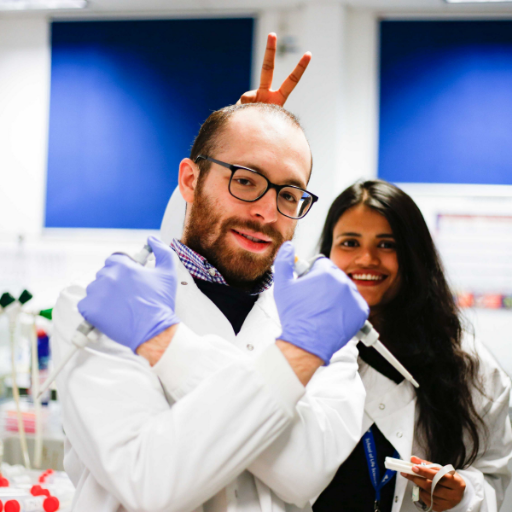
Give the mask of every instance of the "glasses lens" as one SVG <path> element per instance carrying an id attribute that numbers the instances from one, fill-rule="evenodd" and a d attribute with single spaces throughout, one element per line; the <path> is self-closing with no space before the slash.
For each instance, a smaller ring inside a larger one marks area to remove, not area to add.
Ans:
<path id="1" fill-rule="evenodd" d="M 246 201 L 254 201 L 263 195 L 267 188 L 267 182 L 263 176 L 255 172 L 243 169 L 237 169 L 233 174 L 230 184 L 230 191 L 232 195 L 239 199 Z"/>
<path id="2" fill-rule="evenodd" d="M 313 197 L 308 193 L 302 190 L 290 187 L 281 188 L 278 198 L 278 210 L 285 215 L 294 218 L 301 218 L 307 214 L 313 202 Z"/>

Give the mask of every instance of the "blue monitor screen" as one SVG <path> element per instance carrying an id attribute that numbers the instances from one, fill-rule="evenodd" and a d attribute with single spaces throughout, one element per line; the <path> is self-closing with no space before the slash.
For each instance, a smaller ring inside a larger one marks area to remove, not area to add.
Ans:
<path id="1" fill-rule="evenodd" d="M 493 184 L 512 184 L 512 21 L 382 21 L 380 27 L 380 80 L 379 177 L 394 182 Z"/>
<path id="2" fill-rule="evenodd" d="M 254 21 L 250 18 L 216 19 L 80 22 L 52 22 L 50 124 L 45 227 L 87 228 L 158 229 L 168 200 L 177 183 L 179 161 L 187 156 L 200 126 L 212 111 L 236 102 L 242 93 L 250 89 L 250 80 Z"/>

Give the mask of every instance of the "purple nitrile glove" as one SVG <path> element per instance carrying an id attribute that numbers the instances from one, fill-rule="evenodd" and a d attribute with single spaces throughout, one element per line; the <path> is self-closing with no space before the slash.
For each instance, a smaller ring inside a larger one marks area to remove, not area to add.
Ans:
<path id="1" fill-rule="evenodd" d="M 78 303 L 78 310 L 85 319 L 109 338 L 135 351 L 139 345 L 149 340 L 180 321 L 175 312 L 175 300 L 177 285 L 177 278 L 173 258 L 172 249 L 154 237 L 148 237 L 148 243 L 152 249 L 156 259 L 155 268 L 146 268 L 125 255 L 115 254 L 107 259 L 104 267 L 97 273 L 96 279 L 86 287 L 87 296 Z"/>
<path id="2" fill-rule="evenodd" d="M 358 331 L 364 324 L 369 314 L 369 307 L 350 278 L 327 258 L 323 258 L 316 260 L 311 270 L 302 277 L 295 279 L 293 274 L 295 257 L 294 246 L 289 242 L 285 242 L 279 251 L 274 265 L 274 295 L 282 327 L 282 333 L 279 338 L 320 357 L 327 365 L 334 353 L 341 349 Z"/>

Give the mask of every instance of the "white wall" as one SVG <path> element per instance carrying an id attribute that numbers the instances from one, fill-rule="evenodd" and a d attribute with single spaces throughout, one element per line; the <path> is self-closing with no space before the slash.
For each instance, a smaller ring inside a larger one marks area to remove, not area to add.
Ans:
<path id="1" fill-rule="evenodd" d="M 47 135 L 48 128 L 50 70 L 49 28 L 45 18 L 0 20 L 0 174 L 1 178 L 0 201 L 0 234 L 3 238 L 8 234 L 38 234 L 43 221 L 43 205 L 45 189 Z"/>

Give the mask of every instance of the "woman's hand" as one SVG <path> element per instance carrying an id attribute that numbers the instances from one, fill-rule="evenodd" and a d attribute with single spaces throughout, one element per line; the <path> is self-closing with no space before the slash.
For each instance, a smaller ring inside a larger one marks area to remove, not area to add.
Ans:
<path id="1" fill-rule="evenodd" d="M 437 485 L 434 491 L 434 497 L 433 512 L 441 512 L 451 509 L 461 502 L 464 495 L 466 484 L 463 478 L 457 473 L 451 475 L 447 475 L 442 478 Z M 401 475 L 411 481 L 420 488 L 420 498 L 429 508 L 431 504 L 431 491 L 432 481 L 434 477 L 439 470 L 438 468 L 426 468 L 419 465 L 424 462 L 429 465 L 431 463 L 417 457 L 411 457 L 411 461 L 419 466 L 413 467 L 413 471 L 426 478 L 417 477 L 403 473 Z"/>
<path id="2" fill-rule="evenodd" d="M 302 57 L 293 71 L 286 79 L 278 90 L 271 90 L 275 62 L 275 58 L 277 43 L 277 35 L 271 32 L 268 36 L 260 80 L 260 85 L 258 89 L 246 92 L 241 97 L 237 103 L 239 104 L 252 103 L 268 103 L 283 106 L 290 94 L 299 82 L 309 63 L 312 57 L 311 52 L 306 52 Z"/>

